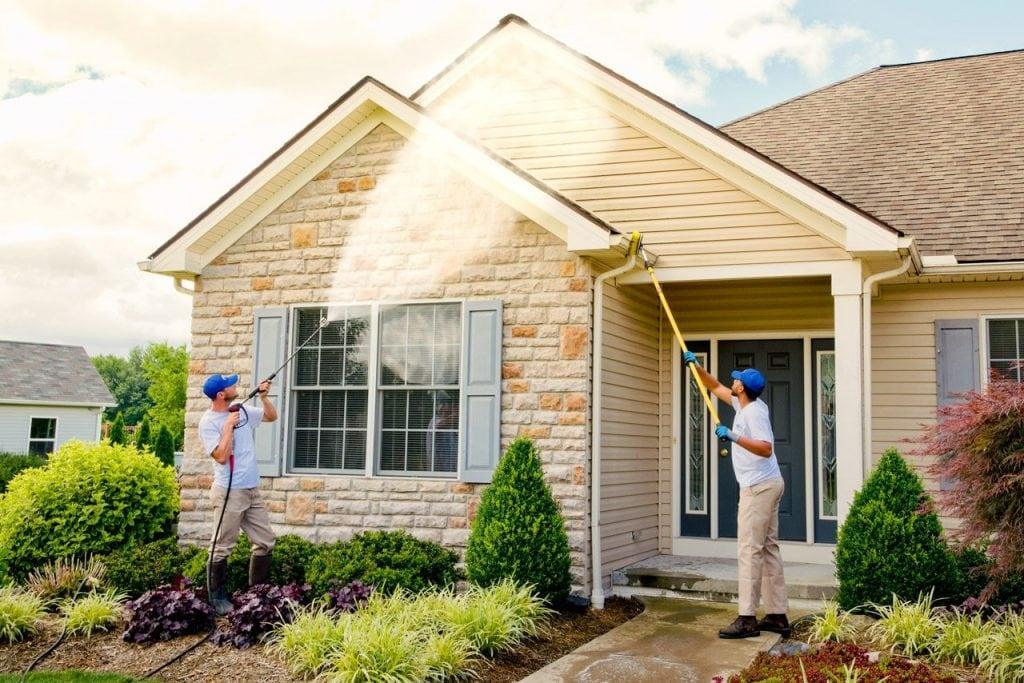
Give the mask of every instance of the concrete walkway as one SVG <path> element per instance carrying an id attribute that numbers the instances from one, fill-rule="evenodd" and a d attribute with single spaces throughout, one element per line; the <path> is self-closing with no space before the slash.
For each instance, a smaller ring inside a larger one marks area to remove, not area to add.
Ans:
<path id="1" fill-rule="evenodd" d="M 761 651 L 770 649 L 781 639 L 778 635 L 765 632 L 760 637 L 740 640 L 722 640 L 717 636 L 718 629 L 730 623 L 736 616 L 736 605 L 672 598 L 643 598 L 646 608 L 644 613 L 606 633 L 524 679 L 522 683 L 578 682 L 583 683 L 618 683 L 624 681 L 635 683 L 709 683 L 713 676 L 729 674 L 741 670 Z"/>

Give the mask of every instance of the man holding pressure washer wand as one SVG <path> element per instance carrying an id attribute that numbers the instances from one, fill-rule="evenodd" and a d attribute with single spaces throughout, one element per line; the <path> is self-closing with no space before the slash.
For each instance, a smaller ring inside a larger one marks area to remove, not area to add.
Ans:
<path id="1" fill-rule="evenodd" d="M 733 470 L 740 487 L 738 519 L 738 554 L 739 616 L 733 623 L 718 632 L 721 638 L 744 638 L 758 636 L 761 630 L 776 632 L 787 638 L 790 634 L 790 626 L 786 614 L 788 607 L 783 565 L 778 543 L 779 509 L 784 489 L 784 482 L 774 451 L 774 438 L 768 407 L 759 397 L 767 384 L 762 373 L 754 368 L 732 371 L 732 387 L 726 387 L 698 364 L 696 354 L 686 351 L 683 359 L 709 390 L 721 400 L 730 402 L 735 412 L 732 429 L 722 424 L 716 425 L 715 436 L 732 441 Z M 767 614 L 763 620 L 757 621 L 756 611 L 763 596 Z"/>
<path id="2" fill-rule="evenodd" d="M 270 380 L 261 381 L 258 391 L 262 406 L 246 406 L 240 403 L 231 404 L 238 396 L 237 388 L 238 375 L 215 375 L 208 377 L 203 386 L 204 394 L 211 399 L 211 406 L 199 420 L 199 434 L 205 450 L 214 460 L 214 480 L 210 496 L 221 516 L 212 536 L 208 581 L 211 601 L 219 615 L 224 615 L 232 609 L 226 590 L 227 559 L 237 540 L 240 530 L 244 530 L 252 544 L 249 571 L 249 586 L 269 582 L 271 555 L 275 539 L 269 520 L 268 512 L 259 492 L 259 474 L 254 445 L 255 430 L 261 422 L 274 422 L 279 415 L 268 397 Z"/>

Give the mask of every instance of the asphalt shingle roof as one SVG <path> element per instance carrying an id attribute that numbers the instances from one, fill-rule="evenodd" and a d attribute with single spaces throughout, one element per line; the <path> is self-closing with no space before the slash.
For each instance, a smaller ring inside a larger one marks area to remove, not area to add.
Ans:
<path id="1" fill-rule="evenodd" d="M 73 403 L 99 405 L 116 403 L 83 347 L 62 345 L 33 343 L 0 340 L 0 403 L 7 401 L 41 401 L 63 404 Z"/>
<path id="2" fill-rule="evenodd" d="M 721 127 L 726 133 L 915 238 L 923 254 L 955 254 L 960 261 L 1024 260 L 1024 50 L 901 65 L 884 66 L 780 104 Z"/>

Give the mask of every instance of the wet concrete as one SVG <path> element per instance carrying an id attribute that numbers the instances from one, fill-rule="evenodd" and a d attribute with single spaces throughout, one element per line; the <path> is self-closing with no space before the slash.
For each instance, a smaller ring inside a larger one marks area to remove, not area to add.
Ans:
<path id="1" fill-rule="evenodd" d="M 725 640 L 718 638 L 718 629 L 730 623 L 736 616 L 736 605 L 671 598 L 644 598 L 646 609 L 644 613 L 608 632 L 524 679 L 522 683 L 577 682 L 584 683 L 653 682 L 706 683 L 717 675 L 727 675 L 745 667 L 760 651 L 770 649 L 781 639 L 776 634 L 764 633 L 755 639 Z"/>

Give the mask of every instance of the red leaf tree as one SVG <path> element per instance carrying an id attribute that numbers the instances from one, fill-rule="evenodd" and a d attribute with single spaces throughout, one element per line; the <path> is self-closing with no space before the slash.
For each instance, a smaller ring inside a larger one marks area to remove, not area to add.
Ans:
<path id="1" fill-rule="evenodd" d="M 960 519 L 963 525 L 953 534 L 964 545 L 987 544 L 990 559 L 989 583 L 982 596 L 991 597 L 1002 580 L 1012 573 L 1024 571 L 1024 384 L 993 373 L 989 384 L 982 390 L 963 394 L 961 403 L 939 407 L 936 424 L 923 432 L 922 441 L 914 455 L 939 456 L 931 468 L 932 473 L 947 481 L 950 488 L 940 493 L 939 502 L 944 513 Z"/>

